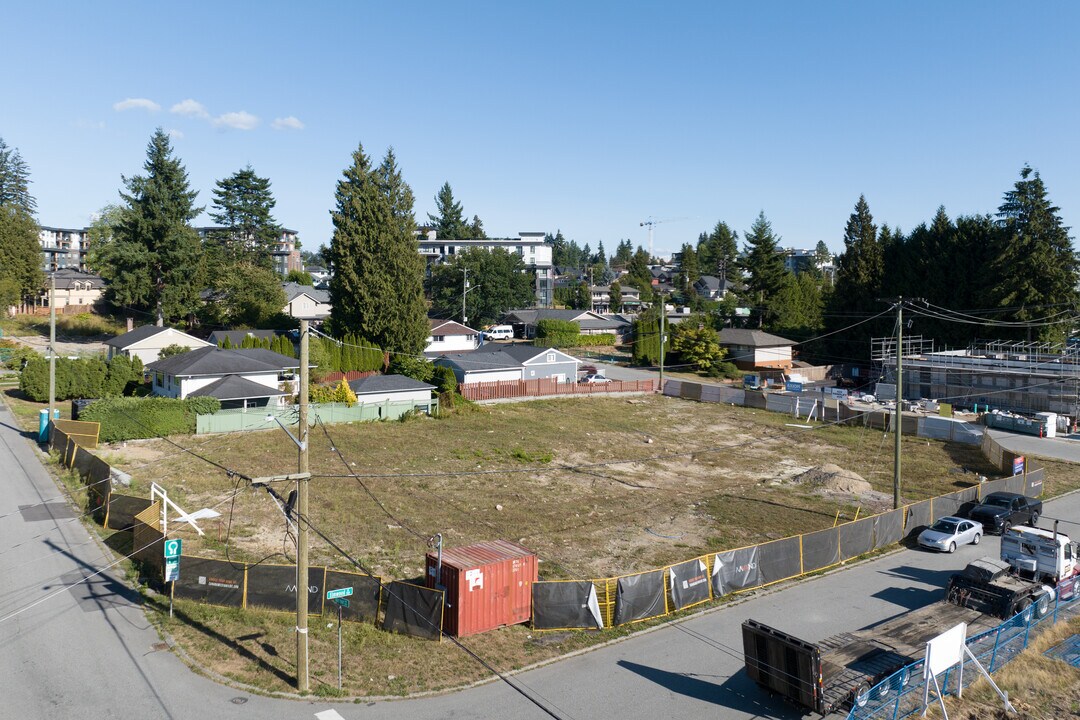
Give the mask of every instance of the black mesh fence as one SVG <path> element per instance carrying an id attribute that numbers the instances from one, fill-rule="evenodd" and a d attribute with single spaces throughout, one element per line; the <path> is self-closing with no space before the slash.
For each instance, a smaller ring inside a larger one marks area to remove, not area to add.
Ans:
<path id="1" fill-rule="evenodd" d="M 394 580 L 387 588 L 385 599 L 386 604 L 382 625 L 383 630 L 434 640 L 441 640 L 444 595 L 443 591 Z"/>
<path id="2" fill-rule="evenodd" d="M 548 630 L 565 629 L 601 629 L 603 625 L 594 584 L 590 581 L 559 581 L 555 582 L 537 582 L 533 584 L 533 611 L 532 626 L 536 629 Z"/>
<path id="3" fill-rule="evenodd" d="M 616 599 L 615 620 L 616 625 L 642 620 L 665 614 L 667 611 L 665 598 L 664 573 L 662 569 L 618 578 Z"/>
<path id="4" fill-rule="evenodd" d="M 296 611 L 297 578 L 296 566 L 286 566 L 265 564 L 249 565 L 247 577 L 246 606 L 263 608 L 282 611 Z M 323 605 L 323 585 L 325 570 L 321 567 L 310 567 L 308 578 L 308 609 L 311 614 L 321 614 Z"/>
<path id="5" fill-rule="evenodd" d="M 840 561 L 839 531 L 836 527 L 802 535 L 802 555 L 804 572 L 810 572 L 835 565 Z"/>
<path id="6" fill-rule="evenodd" d="M 963 503 L 963 499 L 955 493 L 950 493 L 933 498 L 933 506 L 932 519 L 935 521 L 943 517 L 956 515 Z"/>
<path id="7" fill-rule="evenodd" d="M 841 561 L 845 561 L 871 551 L 874 547 L 874 536 L 875 520 L 872 516 L 838 526 L 839 536 L 839 553 Z"/>
<path id="8" fill-rule="evenodd" d="M 108 501 L 105 521 L 107 529 L 128 530 L 132 528 L 135 522 L 135 516 L 150 506 L 149 499 L 110 493 Z"/>
<path id="9" fill-rule="evenodd" d="M 348 606 L 341 606 L 342 619 L 353 621 L 376 621 L 380 602 L 381 587 L 378 579 L 368 575 L 331 570 L 326 570 L 324 593 L 333 590 L 348 588 L 353 589 L 353 594 L 345 598 Z M 325 599 L 323 606 L 323 613 L 337 613 L 338 604 Z"/>
<path id="10" fill-rule="evenodd" d="M 1042 495 L 1044 488 L 1044 481 L 1045 471 L 1041 467 L 1033 470 L 1030 468 L 1026 476 L 1026 485 L 1024 493 L 1030 497 L 1038 497 Z M 1034 462 L 1029 461 L 1029 468 Z"/>
<path id="11" fill-rule="evenodd" d="M 710 589 L 710 578 L 707 563 L 702 557 L 669 567 L 670 586 L 673 607 L 678 610 L 705 602 L 711 598 Z"/>
<path id="12" fill-rule="evenodd" d="M 762 584 L 759 562 L 759 546 L 753 546 L 730 551 L 716 553 L 713 563 L 712 574 L 712 584 L 713 596 L 718 597 L 739 590 L 756 587 Z"/>
<path id="13" fill-rule="evenodd" d="M 244 564 L 187 556 L 182 556 L 180 566 L 180 577 L 173 585 L 174 597 L 230 607 L 242 607 L 244 600 L 244 590 L 245 568 Z"/>
<path id="14" fill-rule="evenodd" d="M 1006 478 L 997 478 L 999 479 L 990 480 L 980 485 L 981 497 L 985 497 L 992 492 L 1006 491 Z"/>
<path id="15" fill-rule="evenodd" d="M 767 584 L 799 575 L 802 571 L 800 556 L 800 538 L 796 536 L 766 543 L 759 545 L 759 564 L 762 583 Z"/>
<path id="16" fill-rule="evenodd" d="M 931 524 L 931 501 L 927 500 L 911 504 L 907 508 L 907 516 L 905 524 L 905 529 L 906 537 L 911 538 L 916 537 L 924 529 Z"/>
<path id="17" fill-rule="evenodd" d="M 900 541 L 903 536 L 904 509 L 898 509 L 875 516 L 874 549 L 878 549 Z"/>
<path id="18" fill-rule="evenodd" d="M 1015 475 L 1005 479 L 1005 487 L 1006 491 L 1014 493 L 1024 493 L 1027 484 L 1024 475 Z"/>

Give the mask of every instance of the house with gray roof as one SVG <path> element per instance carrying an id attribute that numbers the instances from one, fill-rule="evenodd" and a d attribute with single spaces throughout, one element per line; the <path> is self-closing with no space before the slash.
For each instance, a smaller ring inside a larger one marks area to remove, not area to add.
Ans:
<path id="1" fill-rule="evenodd" d="M 742 370 L 773 369 L 790 370 L 793 364 L 792 349 L 796 342 L 759 330 L 738 328 L 723 328 L 719 334 L 719 344 L 727 350 L 729 360 Z"/>
<path id="2" fill-rule="evenodd" d="M 576 322 L 580 329 L 581 334 L 589 335 L 614 333 L 622 336 L 631 331 L 631 323 L 619 315 L 604 315 L 596 312 L 585 310 L 557 309 L 540 308 L 509 311 L 503 321 L 514 326 L 515 335 L 529 339 L 535 337 L 537 322 L 546 319 L 552 319 Z"/>
<path id="3" fill-rule="evenodd" d="M 718 300 L 723 298 L 726 294 L 735 290 L 734 284 L 726 278 L 722 278 L 714 275 L 702 275 L 693 283 L 693 290 L 701 297 L 708 300 Z"/>
<path id="4" fill-rule="evenodd" d="M 406 412 L 416 411 L 431 414 L 433 408 L 436 404 L 431 395 L 436 387 L 406 376 L 393 374 L 385 375 L 380 374 L 366 377 L 351 381 L 347 384 L 357 397 L 358 404 L 367 405 L 380 405 L 378 418 L 392 419 Z"/>
<path id="5" fill-rule="evenodd" d="M 151 325 L 143 325 L 104 342 L 108 349 L 107 359 L 111 360 L 116 354 L 122 354 L 132 358 L 139 357 L 145 365 L 158 360 L 161 350 L 171 345 L 178 345 L 192 349 L 210 347 L 210 343 L 171 327 Z"/>
<path id="6" fill-rule="evenodd" d="M 435 364 L 452 367 L 459 384 L 512 380 L 531 380 L 549 378 L 561 382 L 576 382 L 580 360 L 554 348 L 542 348 L 524 344 L 502 344 L 490 343 L 481 346 L 471 353 L 444 354 L 435 360 Z"/>
<path id="7" fill-rule="evenodd" d="M 189 397 L 209 396 L 219 398 L 223 408 L 237 408 L 278 406 L 287 405 L 296 391 L 295 376 L 300 361 L 265 349 L 221 349 L 213 345 L 153 362 L 146 366 L 146 371 L 152 374 L 152 391 L 155 395 L 183 399 Z"/>
<path id="8" fill-rule="evenodd" d="M 286 296 L 286 304 L 283 309 L 283 313 L 298 319 L 315 320 L 322 320 L 329 316 L 331 308 L 329 292 L 312 286 L 302 285 L 292 282 L 284 282 L 282 286 Z"/>

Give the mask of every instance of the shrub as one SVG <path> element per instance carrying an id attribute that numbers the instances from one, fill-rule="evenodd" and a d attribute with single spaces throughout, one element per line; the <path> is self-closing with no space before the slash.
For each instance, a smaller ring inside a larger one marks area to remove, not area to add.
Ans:
<path id="1" fill-rule="evenodd" d="M 148 438 L 178 434 L 194 434 L 196 424 L 196 415 L 212 413 L 220 409 L 220 402 L 215 398 L 201 397 L 184 400 L 160 397 L 110 397 L 95 402 L 82 412 L 81 419 L 101 423 L 100 438 L 101 442 L 114 442 L 131 439 Z"/>
<path id="2" fill-rule="evenodd" d="M 191 348 L 179 344 L 173 343 L 161 349 L 159 353 L 159 359 L 164 359 L 189 352 Z"/>
<path id="3" fill-rule="evenodd" d="M 557 336 L 553 338 L 548 338 L 538 339 L 533 343 L 539 347 L 558 347 L 562 348 L 575 347 L 604 346 L 614 346 L 617 342 L 616 334 L 610 333 L 596 335 L 588 335 L 580 334 L 572 336 Z"/>
<path id="4" fill-rule="evenodd" d="M 431 382 L 435 371 L 435 366 L 429 361 L 422 358 L 399 354 L 393 356 L 388 369 L 388 374 L 397 374 L 407 376 L 422 382 Z"/>
<path id="5" fill-rule="evenodd" d="M 437 365 L 434 370 L 433 381 L 437 388 L 440 394 L 452 394 L 456 392 L 458 385 L 457 380 L 452 368 L 445 366 Z"/>
<path id="6" fill-rule="evenodd" d="M 309 398 L 310 402 L 319 404 L 326 403 L 341 403 L 351 406 L 357 403 L 357 397 L 344 378 L 336 386 L 318 385 L 309 388 Z"/>

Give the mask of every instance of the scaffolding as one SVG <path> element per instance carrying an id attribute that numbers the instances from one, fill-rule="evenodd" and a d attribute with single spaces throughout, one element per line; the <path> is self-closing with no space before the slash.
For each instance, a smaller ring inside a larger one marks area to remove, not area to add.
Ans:
<path id="1" fill-rule="evenodd" d="M 958 407 L 1006 410 L 1023 413 L 1052 412 L 1073 417 L 1080 417 L 1080 345 L 982 339 L 974 341 L 966 350 L 934 351 L 932 342 L 913 335 L 910 345 L 905 337 L 903 356 L 905 399 L 932 399 L 950 403 Z M 896 357 L 896 338 L 873 338 L 871 358 L 883 378 L 895 383 Z"/>

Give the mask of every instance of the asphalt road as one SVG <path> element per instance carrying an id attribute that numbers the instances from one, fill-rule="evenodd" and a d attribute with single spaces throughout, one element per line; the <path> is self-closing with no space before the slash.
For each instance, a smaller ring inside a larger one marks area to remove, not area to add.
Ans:
<path id="1" fill-rule="evenodd" d="M 129 590 L 106 573 L 82 582 L 109 562 L 65 504 L 7 409 L 0 408 L 0 562 L 0 680 L 1 716 L 44 720 L 77 716 L 182 720 L 278 718 L 323 720 L 381 718 L 542 718 L 547 716 L 502 682 L 460 692 L 414 700 L 356 703 L 265 698 L 214 683 L 192 671 L 164 648 Z M 997 538 L 988 538 L 981 546 L 960 548 L 953 556 L 906 550 L 780 589 L 748 594 L 739 602 L 514 677 L 515 682 L 543 699 L 562 718 L 799 718 L 802 712 L 762 694 L 742 672 L 740 623 L 750 616 L 812 641 L 888 618 L 939 599 L 947 575 L 977 556 L 997 553 Z M 1080 520 L 1080 493 L 1048 503 L 1045 516 Z M 347 667 L 359 668 L 362 659 L 352 659 Z M 1080 524 L 1061 528 L 1078 534 Z"/>

